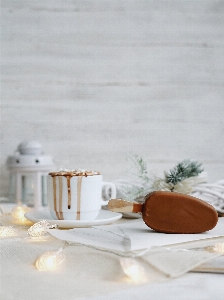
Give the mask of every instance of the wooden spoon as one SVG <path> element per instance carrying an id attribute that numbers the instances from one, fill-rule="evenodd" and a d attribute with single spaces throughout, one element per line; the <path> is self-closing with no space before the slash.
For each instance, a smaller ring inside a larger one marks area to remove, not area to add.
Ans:
<path id="1" fill-rule="evenodd" d="M 143 204 L 127 201 L 120 199 L 111 199 L 108 204 L 109 210 L 116 212 L 132 212 L 136 213 L 138 212 L 142 213 L 142 217 L 147 226 L 159 232 L 168 233 L 199 233 L 207 231 L 215 227 L 218 221 L 218 214 L 214 208 L 206 202 L 194 197 L 188 195 L 172 192 L 156 191 L 145 196 Z"/>

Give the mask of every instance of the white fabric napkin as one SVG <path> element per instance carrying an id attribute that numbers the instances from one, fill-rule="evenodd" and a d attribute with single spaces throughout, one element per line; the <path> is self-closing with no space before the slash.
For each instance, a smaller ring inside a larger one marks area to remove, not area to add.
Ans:
<path id="1" fill-rule="evenodd" d="M 176 277 L 181 275 L 189 271 L 193 270 L 205 262 L 210 261 L 224 254 L 211 251 L 206 251 L 206 247 L 210 247 L 218 243 L 224 243 L 224 238 L 218 239 L 217 238 L 208 240 L 206 239 L 184 244 L 180 244 L 177 246 L 169 247 L 171 248 L 161 247 L 152 249 L 144 255 L 143 260 L 148 262 L 152 266 L 159 270 L 165 274 L 170 277 Z"/>
<path id="2" fill-rule="evenodd" d="M 137 220 L 129 221 L 128 223 L 102 226 L 96 226 L 89 228 L 77 228 L 69 230 L 60 230 L 52 229 L 47 232 L 59 239 L 72 243 L 79 243 L 96 247 L 123 252 L 136 251 L 145 249 L 157 246 L 157 247 L 162 246 L 193 241 L 223 236 L 224 238 L 224 218 L 220 218 L 215 228 L 207 232 L 199 234 L 168 234 L 158 233 L 148 228 L 142 220 Z"/>
<path id="3" fill-rule="evenodd" d="M 158 270 L 168 277 L 177 277 L 199 266 L 205 262 L 213 259 L 223 254 L 206 250 L 205 247 L 211 246 L 220 242 L 224 243 L 224 218 L 220 218 L 217 225 L 213 230 L 199 234 L 168 234 L 158 233 L 148 228 L 142 220 L 132 221 L 125 224 L 121 224 L 105 226 L 98 226 L 91 228 L 80 228 L 69 230 L 49 230 L 50 234 L 57 238 L 64 240 L 70 243 L 79 243 L 108 251 L 113 251 L 122 257 L 123 255 L 135 257 L 135 263 L 139 264 L 146 272 L 146 274 L 150 273 L 150 266 Z M 140 254 L 140 257 L 135 256 Z"/>

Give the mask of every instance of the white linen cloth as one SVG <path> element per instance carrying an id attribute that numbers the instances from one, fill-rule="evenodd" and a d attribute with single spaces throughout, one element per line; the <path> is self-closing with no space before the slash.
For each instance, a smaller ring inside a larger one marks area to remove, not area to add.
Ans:
<path id="1" fill-rule="evenodd" d="M 158 233 L 148 228 L 142 220 L 133 221 L 123 224 L 104 226 L 98 226 L 91 228 L 78 228 L 70 230 L 49 230 L 50 234 L 62 240 L 72 243 L 80 243 L 84 245 L 92 246 L 101 249 L 119 251 L 121 256 L 125 253 L 129 256 L 141 255 L 141 252 L 136 253 L 137 250 L 150 249 L 139 259 L 139 264 L 145 264 L 146 261 L 163 273 L 170 277 L 174 277 L 179 276 L 191 270 L 205 262 L 220 255 L 219 253 L 209 252 L 204 249 L 208 244 L 211 246 L 218 242 L 224 242 L 224 218 L 219 218 L 218 224 L 216 226 L 213 230 L 199 234 L 168 234 Z M 195 251 L 190 250 L 190 244 L 195 241 L 197 241 L 198 247 L 203 249 L 198 249 Z M 173 248 L 167 248 L 166 245 L 173 245 Z M 220 237 L 220 241 L 218 239 L 212 240 L 212 238 L 217 238 Z"/>
<path id="2" fill-rule="evenodd" d="M 129 221 L 128 223 L 102 226 L 94 226 L 90 228 L 77 228 L 69 230 L 48 230 L 49 233 L 57 238 L 68 242 L 79 243 L 93 246 L 110 250 L 122 251 L 123 252 L 141 250 L 148 248 L 180 243 L 223 236 L 224 236 L 224 218 L 219 218 L 218 223 L 214 229 L 200 234 L 167 234 L 155 232 L 146 225 L 142 219 Z"/>

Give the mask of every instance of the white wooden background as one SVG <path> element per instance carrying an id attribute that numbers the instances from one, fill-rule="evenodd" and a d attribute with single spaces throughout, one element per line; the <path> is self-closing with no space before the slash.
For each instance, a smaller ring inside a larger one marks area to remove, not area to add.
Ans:
<path id="1" fill-rule="evenodd" d="M 105 180 L 114 180 L 123 176 L 127 169 L 126 154 L 130 151 L 142 156 L 146 161 L 150 172 L 160 175 L 164 170 L 168 170 L 178 162 L 186 158 L 193 158 L 202 162 L 211 182 L 224 177 L 224 0 L 165 0 L 102 0 L 1 0 L 1 59 L 2 63 L 1 86 L 2 90 L 1 111 L 1 155 L 0 196 L 6 196 L 8 189 L 8 173 L 5 166 L 6 157 L 13 153 L 19 143 L 24 140 L 35 139 L 42 143 L 45 153 L 54 157 L 58 167 L 93 169 L 101 171 Z"/>

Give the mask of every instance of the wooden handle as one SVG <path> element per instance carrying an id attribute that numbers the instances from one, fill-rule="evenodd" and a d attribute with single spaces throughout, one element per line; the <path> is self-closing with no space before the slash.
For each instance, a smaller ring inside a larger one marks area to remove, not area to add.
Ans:
<path id="1" fill-rule="evenodd" d="M 113 211 L 114 212 L 133 212 L 137 213 L 138 212 L 142 212 L 142 210 L 143 204 L 138 203 L 134 202 L 132 202 L 120 199 L 112 199 L 108 202 L 108 206 L 109 210 Z"/>

